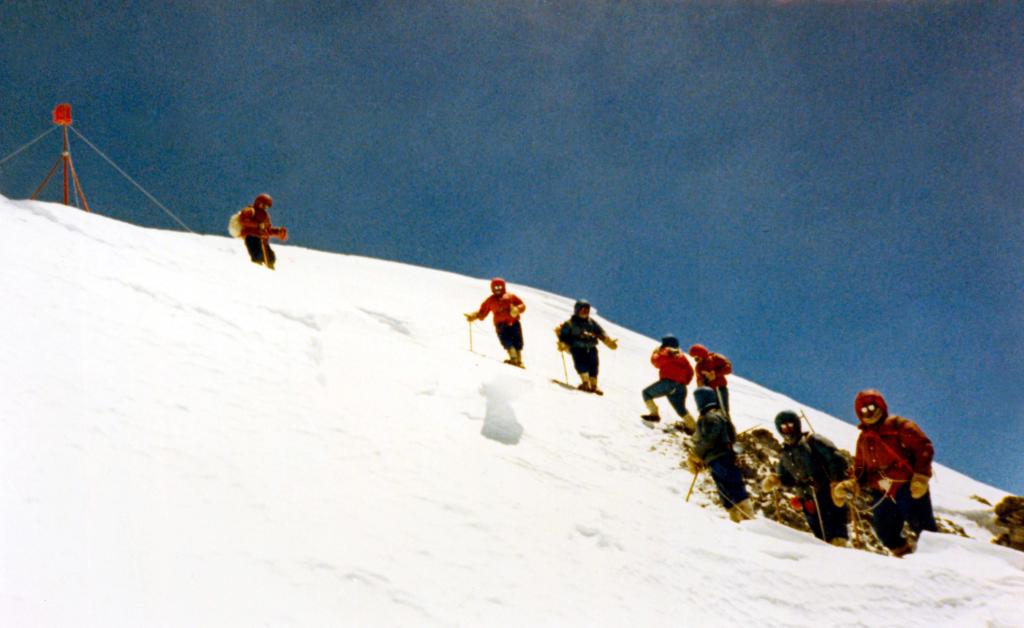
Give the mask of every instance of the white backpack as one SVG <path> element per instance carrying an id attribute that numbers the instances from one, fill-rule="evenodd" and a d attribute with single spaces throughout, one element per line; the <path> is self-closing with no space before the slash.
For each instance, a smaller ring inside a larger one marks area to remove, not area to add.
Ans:
<path id="1" fill-rule="evenodd" d="M 240 211 L 230 217 L 228 224 L 228 231 L 231 236 L 236 238 L 241 237 L 242 229 L 240 221 Z"/>

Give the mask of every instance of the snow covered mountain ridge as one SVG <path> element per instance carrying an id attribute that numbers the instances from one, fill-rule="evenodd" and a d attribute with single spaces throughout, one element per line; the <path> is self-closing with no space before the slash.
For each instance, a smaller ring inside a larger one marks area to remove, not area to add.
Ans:
<path id="1" fill-rule="evenodd" d="M 0 280 L 6 299 L 0 317 L 2 484 L 0 498 L 0 618 L 9 626 L 399 626 L 959 625 L 1023 625 L 1024 554 L 989 544 L 991 511 L 970 496 L 997 502 L 1005 493 L 937 464 L 932 485 L 936 514 L 963 525 L 972 539 L 925 533 L 915 554 L 902 560 L 832 546 L 763 518 L 737 525 L 700 495 L 683 502 L 691 478 L 656 432 L 640 426 L 640 390 L 657 377 L 647 360 L 656 343 L 596 315 L 621 348 L 601 351 L 603 398 L 570 391 L 551 383 L 564 373 L 551 330 L 570 315 L 573 300 L 509 282 L 529 307 L 523 319 L 527 371 L 507 367 L 489 323 L 475 325 L 472 354 L 463 317 L 487 295 L 487 281 L 402 264 L 279 246 L 275 273 L 252 265 L 237 239 L 144 229 L 55 204 L 0 199 L 0 221 L 7 229 Z M 800 403 L 735 376 L 730 385 L 736 428 L 769 425 L 775 413 Z M 803 408 L 817 430 L 848 450 L 854 446 L 856 428 L 809 408 Z"/>

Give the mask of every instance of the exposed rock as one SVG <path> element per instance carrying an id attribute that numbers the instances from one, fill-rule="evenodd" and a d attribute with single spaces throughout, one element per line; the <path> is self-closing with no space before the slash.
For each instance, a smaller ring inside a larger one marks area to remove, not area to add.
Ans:
<path id="1" fill-rule="evenodd" d="M 993 539 L 994 543 L 1018 550 L 1024 551 L 1024 497 L 1018 496 L 1007 496 L 995 506 L 994 511 L 996 515 L 998 525 L 1006 528 L 1008 530 Z"/>
<path id="2" fill-rule="evenodd" d="M 973 538 L 968 535 L 963 527 L 948 519 L 936 516 L 936 521 L 939 532 L 948 534 L 952 534 L 966 538 Z"/>
<path id="3" fill-rule="evenodd" d="M 969 498 L 979 502 L 980 503 L 987 506 L 992 507 L 992 505 L 989 501 L 982 497 L 977 495 L 971 495 Z"/>

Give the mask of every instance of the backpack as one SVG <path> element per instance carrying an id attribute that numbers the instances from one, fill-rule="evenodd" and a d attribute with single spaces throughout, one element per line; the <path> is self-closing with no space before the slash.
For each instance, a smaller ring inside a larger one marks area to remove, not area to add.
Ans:
<path id="1" fill-rule="evenodd" d="M 727 428 L 728 443 L 734 450 L 737 443 L 737 432 L 729 414 L 723 411 L 720 411 L 726 420 Z M 737 452 L 741 454 L 742 450 Z"/>
<path id="2" fill-rule="evenodd" d="M 240 212 L 237 212 L 230 217 L 228 224 L 228 231 L 231 236 L 236 238 L 241 237 L 242 229 L 240 221 Z"/>
<path id="3" fill-rule="evenodd" d="M 838 480 L 845 476 L 845 472 L 848 465 L 845 459 L 839 454 L 837 449 L 832 442 L 816 433 L 811 433 L 806 437 L 812 457 L 817 458 L 830 480 Z"/>

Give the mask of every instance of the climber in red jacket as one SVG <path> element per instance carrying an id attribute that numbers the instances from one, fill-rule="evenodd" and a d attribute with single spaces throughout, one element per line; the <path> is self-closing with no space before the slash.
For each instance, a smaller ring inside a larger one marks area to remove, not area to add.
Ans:
<path id="1" fill-rule="evenodd" d="M 889 414 L 886 401 L 879 391 L 870 389 L 859 392 L 855 400 L 855 411 L 860 421 L 860 433 L 856 447 L 853 478 L 836 483 L 832 489 L 833 502 L 840 507 L 863 487 L 870 491 L 873 508 L 873 527 L 880 541 L 896 556 L 901 557 L 913 551 L 914 547 L 903 535 L 904 524 L 909 523 L 911 530 L 919 534 L 922 530 L 938 531 L 930 498 L 929 483 L 932 473 L 933 445 L 918 425 L 909 419 Z"/>
<path id="2" fill-rule="evenodd" d="M 522 351 L 524 344 L 520 317 L 527 307 L 518 296 L 508 292 L 505 280 L 499 277 L 491 280 L 490 286 L 492 294 L 484 301 L 476 312 L 468 313 L 464 315 L 468 321 L 483 320 L 489 313 L 493 314 L 493 320 L 498 338 L 502 346 L 508 352 L 509 357 L 505 362 L 509 364 L 523 368 Z"/>
<path id="3" fill-rule="evenodd" d="M 287 229 L 283 227 L 272 227 L 268 209 L 274 203 L 268 194 L 259 194 L 251 205 L 246 207 L 233 217 L 229 225 L 229 231 L 237 237 L 243 237 L 252 262 L 264 265 L 273 271 L 276 260 L 276 255 L 269 245 L 269 238 L 277 238 L 283 241 L 287 241 Z"/>

